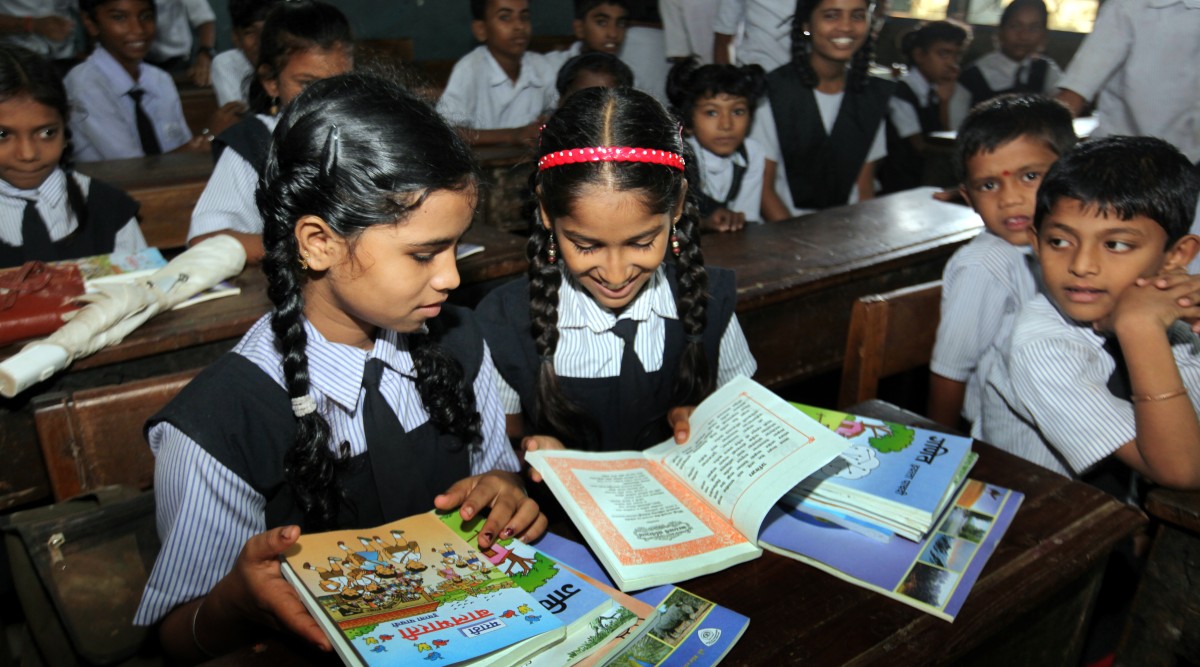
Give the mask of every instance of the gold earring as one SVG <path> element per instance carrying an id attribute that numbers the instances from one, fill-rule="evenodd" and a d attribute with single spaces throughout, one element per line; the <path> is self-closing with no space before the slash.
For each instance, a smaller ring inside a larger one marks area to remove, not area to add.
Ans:
<path id="1" fill-rule="evenodd" d="M 308 263 L 309 253 L 305 252 L 299 259 L 299 264 L 300 268 L 304 271 L 308 271 L 310 267 Z"/>

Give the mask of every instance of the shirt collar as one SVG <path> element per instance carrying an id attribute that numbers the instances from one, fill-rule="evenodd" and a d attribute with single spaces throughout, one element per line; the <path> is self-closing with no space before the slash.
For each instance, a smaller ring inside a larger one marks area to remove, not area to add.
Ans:
<path id="1" fill-rule="evenodd" d="M 686 140 L 690 143 L 703 171 L 702 176 L 713 177 L 719 175 L 727 169 L 726 163 L 731 163 L 738 166 L 747 167 L 746 159 L 739 150 L 728 156 L 720 156 L 703 147 L 693 134 Z"/>
<path id="2" fill-rule="evenodd" d="M 11 198 L 36 201 L 44 203 L 48 207 L 53 208 L 58 206 L 66 196 L 66 186 L 65 175 L 61 168 L 55 168 L 38 188 L 30 190 L 21 190 L 14 187 L 6 181 L 0 179 L 0 194 Z"/>
<path id="3" fill-rule="evenodd" d="M 611 311 L 599 305 L 564 269 L 563 284 L 560 294 L 558 328 L 587 328 L 596 333 L 610 330 L 618 319 L 630 319 L 642 322 L 654 315 L 667 319 L 677 319 L 675 300 L 666 277 L 664 267 L 660 265 L 635 299 L 624 309 L 619 317 Z"/>
<path id="4" fill-rule="evenodd" d="M 404 376 L 415 379 L 416 372 L 408 346 L 408 337 L 391 330 L 381 330 L 375 341 L 374 347 L 369 351 L 348 345 L 328 341 L 311 323 L 306 320 L 305 327 L 308 338 L 306 353 L 309 359 L 310 385 L 315 393 L 322 393 L 348 411 L 354 410 L 358 404 L 366 362 L 371 358 L 377 358 L 383 361 L 388 367 Z"/>
<path id="5" fill-rule="evenodd" d="M 916 95 L 918 99 L 924 101 L 927 96 L 931 88 L 930 84 L 915 66 L 901 79 L 906 82 Z"/>
<path id="6" fill-rule="evenodd" d="M 111 83 L 116 91 L 122 95 L 138 85 L 146 66 L 144 62 L 140 62 L 138 66 L 138 80 L 133 79 L 121 64 L 102 46 L 97 44 L 91 57 L 97 67 Z"/>
<path id="7" fill-rule="evenodd" d="M 488 64 L 488 83 L 491 88 L 507 84 L 512 86 L 514 90 L 520 90 L 527 87 L 535 87 L 536 83 L 533 78 L 532 67 L 528 52 L 522 56 L 520 73 L 517 80 L 513 82 L 487 47 L 483 44 L 482 48 Z"/>

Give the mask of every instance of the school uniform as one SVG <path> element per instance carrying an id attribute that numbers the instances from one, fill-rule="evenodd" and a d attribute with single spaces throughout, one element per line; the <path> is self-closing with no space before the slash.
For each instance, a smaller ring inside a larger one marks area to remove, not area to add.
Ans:
<path id="1" fill-rule="evenodd" d="M 947 264 L 942 279 L 941 314 L 930 364 L 931 371 L 945 378 L 967 384 L 962 414 L 970 423 L 977 421 L 981 412 L 983 379 L 987 374 L 992 349 L 1006 346 L 1021 306 L 1038 293 L 1036 260 L 1029 246 L 1017 246 L 986 230 L 965 246 L 956 251 Z"/>
<path id="2" fill-rule="evenodd" d="M 43 18 L 49 16 L 59 16 L 69 18 L 79 25 L 78 3 L 71 0 L 0 0 L 0 15 L 19 17 Z M 62 41 L 52 41 L 37 33 L 13 33 L 0 35 L 0 41 L 28 49 L 50 60 L 62 60 L 74 57 L 77 51 L 75 31 Z"/>
<path id="3" fill-rule="evenodd" d="M 453 124 L 478 129 L 499 129 L 525 127 L 557 104 L 556 82 L 557 70 L 544 54 L 527 52 L 523 55 L 519 77 L 515 84 L 507 75 L 485 45 L 480 45 L 460 59 L 453 68 L 445 90 L 437 103 L 437 110 Z"/>
<path id="4" fill-rule="evenodd" d="M 264 224 L 256 202 L 255 193 L 265 165 L 273 131 L 278 122 L 278 117 L 260 114 L 246 118 L 225 131 L 212 143 L 216 163 L 213 172 L 194 208 L 188 232 L 188 242 L 198 236 L 224 230 L 255 234 L 262 234 Z"/>
<path id="5" fill-rule="evenodd" d="M 233 101 L 248 102 L 250 85 L 254 70 L 253 66 L 240 49 L 234 48 L 215 55 L 211 65 L 211 79 L 218 106 L 222 106 Z"/>
<path id="6" fill-rule="evenodd" d="M 788 65 L 768 74 L 768 97 L 756 112 L 751 135 L 764 146 L 767 159 L 776 163 L 775 190 L 793 216 L 857 201 L 857 179 L 864 164 L 879 161 L 887 155 L 885 121 L 888 102 L 895 83 L 875 77 L 867 77 L 863 90 L 854 92 L 847 86 L 842 92 L 829 94 L 802 85 L 794 66 Z"/>
<path id="7" fill-rule="evenodd" d="M 193 380 L 165 409 L 147 421 L 147 438 L 156 456 L 155 492 L 162 547 L 134 621 L 138 625 L 152 625 L 177 605 L 207 593 L 232 567 L 243 544 L 254 535 L 289 522 L 304 525 L 303 516 L 283 476 L 283 462 L 297 428 L 284 383 L 282 364 L 268 316 L 261 318 L 234 348 Z M 472 383 L 482 423 L 483 444 L 470 446 L 434 427 L 415 387 L 416 372 L 409 350 L 411 336 L 382 330 L 370 351 L 327 341 L 311 324 L 305 323 L 312 397 L 331 428 L 330 445 L 335 451 L 348 442 L 350 457 L 339 482 L 350 500 L 339 508 L 338 525 L 344 528 L 368 527 L 432 508 L 433 498 L 459 479 L 497 469 L 516 472 L 520 467 L 504 433 L 504 419 L 495 395 L 494 369 L 481 336 L 468 311 L 449 306 L 429 327 L 441 333 L 441 346 L 463 366 L 467 380 Z M 378 388 L 404 429 L 391 447 L 367 446 L 363 412 L 368 400 L 363 378 L 373 359 L 384 364 Z"/>
<path id="8" fill-rule="evenodd" d="M 665 414 L 678 404 L 671 395 L 686 339 L 673 296 L 678 289 L 673 266 L 661 266 L 629 305 L 618 316 L 598 303 L 566 273 L 559 294 L 557 327 L 559 339 L 553 361 L 561 392 L 595 421 L 595 431 L 588 433 L 556 434 L 570 447 L 608 451 L 645 448 L 671 437 Z M 478 304 L 477 317 L 495 357 L 500 399 L 506 414 L 526 414 L 531 425 L 538 423 L 534 389 L 540 362 L 530 331 L 529 283 L 526 277 L 493 290 Z M 708 267 L 709 299 L 703 343 L 711 368 L 715 368 L 718 387 L 738 375 L 752 375 L 757 367 L 735 315 L 736 293 L 732 271 Z M 614 329 L 620 321 L 637 322 L 633 348 L 641 372 L 621 374 L 626 345 Z"/>
<path id="9" fill-rule="evenodd" d="M 139 205 L 123 191 L 79 173 L 71 173 L 87 201 L 87 225 L 76 235 L 79 224 L 68 199 L 66 173 L 61 169 L 57 169 L 35 190 L 21 190 L 0 179 L 0 267 L 15 266 L 30 260 L 55 261 L 116 252 L 135 252 L 146 247 L 136 216 Z M 25 247 L 22 226 L 28 202 L 35 202 L 36 209 L 46 227 L 52 246 L 48 253 L 38 254 Z"/>
<path id="10" fill-rule="evenodd" d="M 928 174 L 926 160 L 912 145 L 910 138 L 917 135 L 925 136 L 938 131 L 957 130 L 970 110 L 971 94 L 962 84 L 956 84 L 948 104 L 947 114 L 948 126 L 941 121 L 940 100 L 936 90 L 920 71 L 913 67 L 896 85 L 894 94 L 889 102 L 887 129 L 887 159 L 878 172 L 883 192 L 895 192 L 917 187 L 926 182 L 934 182 L 936 174 Z"/>
<path id="11" fill-rule="evenodd" d="M 1105 348 L 1106 338 L 1090 326 L 1069 320 L 1043 295 L 1037 295 L 1027 303 L 1016 320 L 1006 352 L 992 365 L 985 383 L 982 415 L 972 434 L 1005 450 L 1064 475 L 1078 477 L 1137 437 L 1133 403 L 1113 392 L 1113 376 L 1118 364 Z M 1168 340 L 1193 407 L 1200 411 L 1200 338 L 1183 322 L 1175 322 L 1167 331 Z"/>
<path id="12" fill-rule="evenodd" d="M 215 21 L 215 14 L 207 0 L 156 0 L 156 34 L 147 59 L 156 62 L 162 62 L 174 59 L 191 60 L 194 40 L 193 31 L 201 25 Z"/>
<path id="13" fill-rule="evenodd" d="M 762 193 L 766 155 L 764 147 L 755 139 L 747 136 L 736 152 L 728 156 L 720 156 L 706 150 L 693 135 L 687 139 L 696 158 L 701 178 L 701 213 L 707 215 L 719 207 L 744 214 L 747 221 L 762 222 L 761 208 Z"/>
<path id="14" fill-rule="evenodd" d="M 691 55 L 698 56 L 702 65 L 714 63 L 714 25 L 720 0 L 659 0 L 659 11 L 662 18 L 666 59 L 685 58 Z"/>
<path id="15" fill-rule="evenodd" d="M 75 159 L 81 162 L 139 157 L 145 155 L 138 132 L 134 99 L 128 94 L 135 89 L 143 91 L 141 105 L 151 122 L 162 152 L 169 152 L 188 142 L 192 136 L 183 113 L 179 94 L 171 77 L 165 71 L 144 62 L 139 64 L 137 81 L 101 46 L 97 45 L 92 54 L 68 73 L 64 82 L 72 107 L 70 122 Z"/>
<path id="16" fill-rule="evenodd" d="M 971 94 L 971 106 L 1003 94 L 1013 93 L 1039 94 L 1050 98 L 1056 94 L 1063 74 L 1058 65 L 1052 60 L 1036 54 L 1021 61 L 1014 61 L 999 51 L 994 51 L 977 59 L 960 74 L 959 81 Z"/>
<path id="17" fill-rule="evenodd" d="M 1194 66 L 1200 59 L 1200 0 L 1124 0 L 1102 4 L 1093 29 L 1080 46 L 1058 86 L 1073 91 L 1086 99 L 1097 99 L 1096 114 L 1100 122 L 1092 138 L 1114 135 L 1134 135 L 1159 137 L 1173 144 L 1193 162 L 1200 160 L 1200 104 L 1196 104 L 1200 83 L 1200 68 Z"/>
<path id="18" fill-rule="evenodd" d="M 583 52 L 583 42 L 577 40 L 570 45 L 567 49 L 551 51 L 543 54 L 549 67 L 553 69 L 556 77 L 561 68 L 567 61 Z"/>
<path id="19" fill-rule="evenodd" d="M 791 0 L 720 0 L 714 26 L 714 32 L 729 35 L 737 35 L 740 27 L 744 25 L 744 34 L 736 48 L 736 58 L 739 65 L 759 64 L 768 72 L 792 62 L 792 19 L 797 4 Z"/>

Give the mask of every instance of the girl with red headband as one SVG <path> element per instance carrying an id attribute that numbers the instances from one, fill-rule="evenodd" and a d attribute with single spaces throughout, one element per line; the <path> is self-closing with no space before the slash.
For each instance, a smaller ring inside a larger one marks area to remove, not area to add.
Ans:
<path id="1" fill-rule="evenodd" d="M 645 448 L 672 436 L 686 441 L 690 409 L 714 389 L 738 374 L 751 375 L 757 368 L 734 314 L 736 295 L 732 271 L 705 267 L 698 241 L 694 165 L 675 119 L 653 98 L 636 90 L 595 88 L 573 94 L 542 129 L 538 168 L 531 181 L 535 205 L 528 251 L 529 276 L 492 291 L 476 310 L 501 376 L 500 396 L 508 417 L 509 436 L 521 438 L 524 450 L 567 447 L 605 451 Z"/>

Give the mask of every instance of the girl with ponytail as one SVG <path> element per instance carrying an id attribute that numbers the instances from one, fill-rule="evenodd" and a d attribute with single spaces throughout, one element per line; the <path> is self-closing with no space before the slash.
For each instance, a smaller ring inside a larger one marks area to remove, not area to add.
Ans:
<path id="1" fill-rule="evenodd" d="M 430 106 L 388 80 L 366 75 L 343 75 L 315 82 L 290 104 L 277 126 L 256 200 L 264 223 L 265 271 L 273 307 L 232 350 L 202 373 L 148 423 L 148 439 L 156 455 L 156 491 L 162 547 L 135 622 L 157 624 L 167 652 L 185 662 L 224 652 L 256 637 L 255 623 L 285 627 L 327 650 L 329 643 L 280 574 L 278 557 L 303 531 L 368 527 L 424 511 L 459 507 L 464 520 L 486 512 L 479 547 L 516 534 L 532 540 L 544 530 L 545 518 L 521 488 L 516 457 L 506 440 L 491 358 L 470 312 L 447 306 L 447 294 L 459 284 L 454 249 L 471 221 L 479 187 L 472 151 Z"/>
<path id="2" fill-rule="evenodd" d="M 538 168 L 533 177 L 534 216 L 527 254 L 531 265 L 527 278 L 505 285 L 487 296 L 476 310 L 502 378 L 500 396 L 509 419 L 509 437 L 521 437 L 524 450 L 570 447 L 606 451 L 648 447 L 672 436 L 686 441 L 690 409 L 717 387 L 738 374 L 751 375 L 757 369 L 733 312 L 736 296 L 732 272 L 704 267 L 693 200 L 694 162 L 675 119 L 650 95 L 631 89 L 592 88 L 574 93 L 550 119 L 541 134 Z"/>

